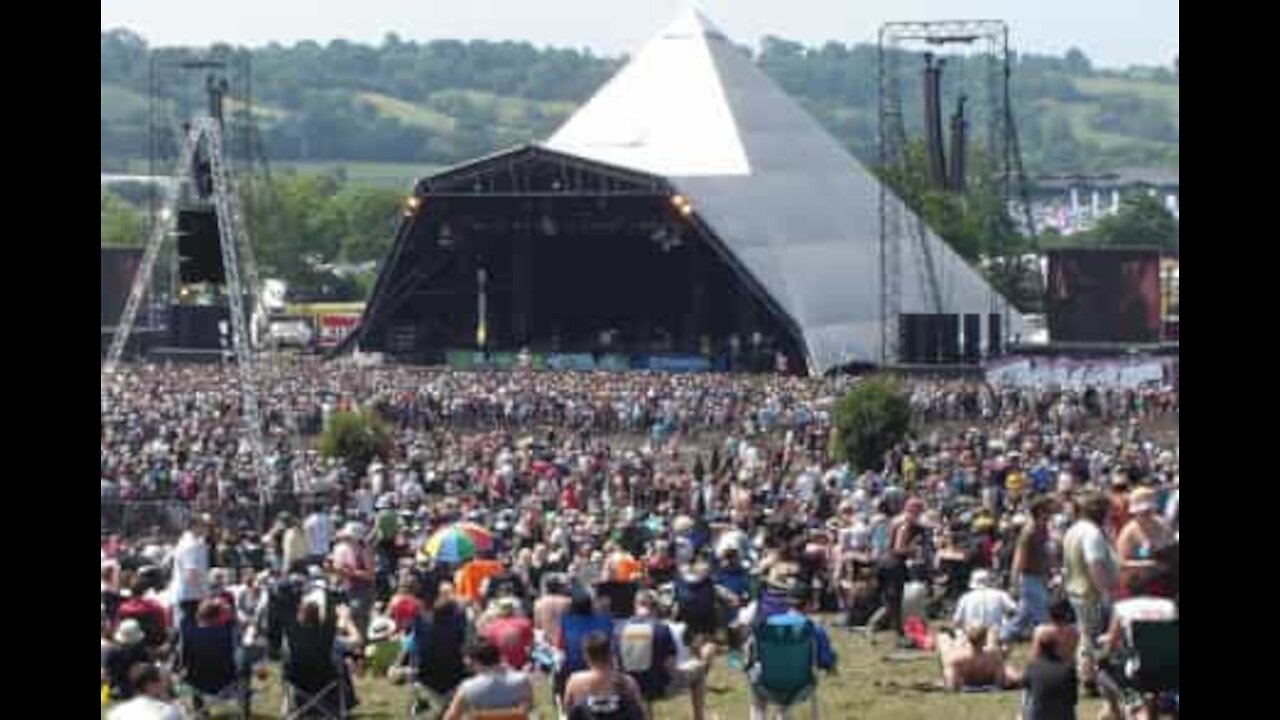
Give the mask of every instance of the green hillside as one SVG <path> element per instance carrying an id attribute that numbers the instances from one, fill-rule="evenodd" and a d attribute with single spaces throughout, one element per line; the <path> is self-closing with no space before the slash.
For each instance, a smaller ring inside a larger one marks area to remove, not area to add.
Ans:
<path id="1" fill-rule="evenodd" d="M 532 46 L 528 43 L 441 40 L 424 43 L 405 42 L 392 35 L 375 47 L 341 41 L 269 46 L 252 51 L 255 114 L 265 149 L 275 167 L 345 167 L 348 177 L 398 187 L 425 168 L 452 164 L 513 145 L 545 138 L 622 65 L 622 59 L 597 57 L 585 52 Z M 1176 168 L 1178 161 L 1179 104 L 1177 78 L 1169 68 L 1096 69 L 1076 50 L 1063 57 L 1018 56 L 1013 75 L 1014 105 L 1025 163 L 1031 173 L 1103 170 L 1135 165 Z M 866 163 L 876 160 L 876 48 L 870 44 L 807 46 L 776 38 L 766 38 L 755 55 L 756 63 Z M 102 167 L 117 169 L 148 155 L 148 46 L 143 39 L 125 30 L 102 33 Z M 947 103 L 963 89 L 971 97 L 986 96 L 973 84 L 983 73 L 960 70 L 966 61 L 952 57 Z M 903 60 L 903 97 L 919 98 L 918 58 Z M 973 127 L 982 127 L 984 109 L 971 103 Z M 915 105 L 907 107 L 909 132 L 918 132 Z"/>

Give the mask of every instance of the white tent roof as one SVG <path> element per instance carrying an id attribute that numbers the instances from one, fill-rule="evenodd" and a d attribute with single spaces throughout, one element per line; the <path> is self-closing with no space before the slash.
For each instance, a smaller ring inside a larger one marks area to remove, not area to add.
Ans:
<path id="1" fill-rule="evenodd" d="M 545 143 L 550 149 L 663 177 L 692 199 L 694 209 L 800 328 L 812 372 L 821 372 L 851 361 L 880 362 L 881 331 L 879 182 L 808 114 L 757 68 L 749 57 L 692 8 L 647 43 L 627 65 Z M 1005 303 L 977 272 L 930 231 L 925 236 L 943 313 L 1006 313 Z M 911 314 L 936 311 L 927 300 L 925 250 L 903 230 L 900 254 L 900 311 Z M 896 198 L 890 196 L 891 214 L 914 226 L 914 218 Z M 1019 331 L 1021 319 L 1010 309 L 1007 336 Z"/>

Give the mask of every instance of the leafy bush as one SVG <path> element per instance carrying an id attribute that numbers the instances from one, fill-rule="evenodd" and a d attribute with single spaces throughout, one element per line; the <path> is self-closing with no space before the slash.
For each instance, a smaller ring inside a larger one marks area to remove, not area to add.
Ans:
<path id="1" fill-rule="evenodd" d="M 391 448 L 391 434 L 385 423 L 372 412 L 334 412 L 331 417 L 319 440 L 319 450 L 322 455 L 340 459 L 347 469 L 358 476 L 363 474 L 374 458 L 387 459 Z"/>
<path id="2" fill-rule="evenodd" d="M 895 380 L 886 376 L 875 376 L 859 382 L 837 406 L 835 417 L 836 436 L 833 450 L 838 458 L 849 461 L 858 471 L 877 468 L 883 460 L 885 453 L 904 439 L 910 431 L 912 422 L 910 401 L 903 387 Z"/>

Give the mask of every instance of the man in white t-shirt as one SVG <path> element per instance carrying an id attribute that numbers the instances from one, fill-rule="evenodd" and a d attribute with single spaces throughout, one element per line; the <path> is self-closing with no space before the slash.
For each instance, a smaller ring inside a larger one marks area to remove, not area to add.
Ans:
<path id="1" fill-rule="evenodd" d="M 1017 606 L 1008 593 L 1000 589 L 991 587 L 991 576 L 987 570 L 979 569 L 972 572 L 970 580 L 970 590 L 959 599 L 953 615 L 953 623 L 961 628 L 968 629 L 980 626 L 984 626 L 994 631 L 1002 626 L 1007 617 L 1016 612 Z"/>
<path id="2" fill-rule="evenodd" d="M 170 588 L 170 595 L 173 601 L 181 610 L 184 617 L 189 616 L 194 617 L 195 610 L 201 600 L 208 596 L 208 575 L 210 567 L 209 550 L 204 538 L 208 528 L 206 518 L 201 517 L 194 526 L 184 531 L 172 552 L 172 578 Z"/>
<path id="3" fill-rule="evenodd" d="M 308 547 L 308 563 L 317 565 L 322 564 L 324 557 L 329 553 L 332 534 L 332 521 L 326 509 L 318 505 L 304 520 L 303 527 Z M 322 502 L 324 498 L 318 498 Z"/>

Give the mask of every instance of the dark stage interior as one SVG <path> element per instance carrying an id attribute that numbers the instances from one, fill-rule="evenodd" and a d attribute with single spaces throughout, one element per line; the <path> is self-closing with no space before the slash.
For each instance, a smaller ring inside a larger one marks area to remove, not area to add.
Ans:
<path id="1" fill-rule="evenodd" d="M 702 354 L 727 369 L 773 370 L 777 351 L 786 354 L 791 369 L 804 367 L 792 333 L 759 293 L 730 264 L 692 212 L 681 212 L 679 195 L 653 190 L 572 195 L 502 193 L 424 195 L 421 199 L 384 276 L 367 312 L 361 348 L 385 352 L 404 362 L 438 363 L 448 349 L 481 349 L 493 352 L 528 350 L 535 353 Z M 482 332 L 478 320 L 483 305 L 485 319 Z"/>

